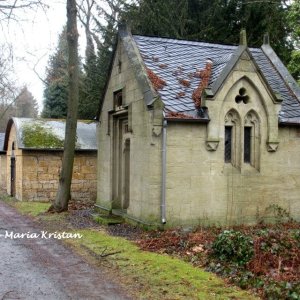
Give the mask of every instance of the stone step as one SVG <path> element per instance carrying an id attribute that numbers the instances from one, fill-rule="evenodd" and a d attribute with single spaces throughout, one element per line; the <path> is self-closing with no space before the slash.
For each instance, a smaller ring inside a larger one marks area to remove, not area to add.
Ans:
<path id="1" fill-rule="evenodd" d="M 93 212 L 95 213 L 91 213 L 92 218 L 98 223 L 100 224 L 107 225 L 114 225 L 124 223 L 124 218 L 123 218 L 119 216 L 112 215 L 106 214 L 101 214 L 97 213 Z"/>

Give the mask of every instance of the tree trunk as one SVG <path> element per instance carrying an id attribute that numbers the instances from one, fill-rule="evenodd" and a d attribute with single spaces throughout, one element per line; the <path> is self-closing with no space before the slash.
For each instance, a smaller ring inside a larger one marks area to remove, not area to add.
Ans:
<path id="1" fill-rule="evenodd" d="M 60 212 L 68 210 L 68 203 L 71 195 L 70 191 L 72 178 L 75 149 L 76 140 L 77 118 L 79 95 L 79 71 L 78 48 L 78 39 L 77 22 L 76 17 L 77 15 L 76 0 L 67 0 L 67 30 L 68 52 L 68 59 L 69 57 L 68 65 L 69 85 L 68 106 L 65 135 L 64 148 L 61 173 L 59 180 L 59 186 L 54 205 L 49 210 Z"/>

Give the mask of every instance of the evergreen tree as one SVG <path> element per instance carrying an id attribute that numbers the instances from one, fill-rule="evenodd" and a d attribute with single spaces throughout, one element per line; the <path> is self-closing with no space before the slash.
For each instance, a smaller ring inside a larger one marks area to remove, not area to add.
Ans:
<path id="1" fill-rule="evenodd" d="M 294 50 L 292 53 L 290 63 L 289 61 L 288 68 L 292 75 L 298 82 L 300 85 L 300 50 Z"/>
<path id="2" fill-rule="evenodd" d="M 15 104 L 15 116 L 18 117 L 26 117 L 33 118 L 37 117 L 38 113 L 38 107 L 36 99 L 33 96 L 26 86 L 24 86 L 21 91 L 19 95 L 16 97 Z"/>
<path id="3" fill-rule="evenodd" d="M 67 41 L 66 28 L 64 28 L 62 32 L 59 36 L 57 49 L 54 54 L 50 57 L 48 65 L 46 72 L 47 73 L 45 81 L 46 85 L 44 92 L 44 107 L 42 113 L 42 117 L 47 118 L 65 118 L 67 113 L 67 107 L 68 89 L 67 91 L 68 81 L 67 66 L 68 62 L 67 49 Z"/>
<path id="4" fill-rule="evenodd" d="M 98 93 L 99 93 L 97 74 L 97 61 L 91 28 L 92 19 L 93 19 L 92 11 L 95 5 L 95 0 L 87 0 L 81 3 L 79 7 L 79 12 L 78 16 L 85 29 L 86 44 L 85 55 L 85 63 L 83 66 L 82 85 L 81 83 L 82 88 L 81 88 L 79 100 L 78 115 L 79 119 L 93 119 L 97 110 L 96 103 L 98 102 L 94 99 L 99 99 Z"/>
<path id="5" fill-rule="evenodd" d="M 291 55 L 291 59 L 288 65 L 289 70 L 294 77 L 298 82 L 300 85 L 300 0 L 294 0 L 291 5 L 289 10 L 288 17 L 288 22 L 291 28 L 292 28 L 291 37 L 295 47 L 295 50 L 293 50 Z"/>
<path id="6" fill-rule="evenodd" d="M 99 97 L 97 103 L 97 107 L 98 107 L 100 99 L 104 92 L 106 82 L 108 78 L 109 74 L 108 75 L 109 70 L 110 62 L 112 58 L 112 54 L 113 48 L 115 44 L 115 39 L 117 35 L 117 23 L 114 18 L 108 17 L 107 20 L 107 25 L 102 30 L 103 43 L 101 48 L 98 48 L 97 59 L 98 73 L 98 77 Z"/>
<path id="7" fill-rule="evenodd" d="M 126 19 L 128 19 L 132 27 L 133 33 L 205 41 L 210 42 L 228 44 L 237 44 L 239 40 L 239 34 L 242 29 L 246 29 L 248 38 L 248 45 L 254 47 L 260 47 L 262 43 L 264 33 L 269 32 L 271 41 L 271 45 L 284 62 L 289 62 L 292 45 L 289 38 L 291 30 L 286 21 L 288 7 L 283 0 L 274 0 L 270 1 L 260 0 L 256 1 L 234 0 L 180 0 L 176 1 L 168 0 L 164 1 L 154 0 L 140 0 L 138 5 L 126 15 Z"/>
<path id="8" fill-rule="evenodd" d="M 78 111 L 78 115 L 80 119 L 94 119 L 96 115 L 99 100 L 100 96 L 99 77 L 99 68 L 97 64 L 97 57 L 95 53 L 95 49 L 92 35 L 90 27 L 91 19 L 92 18 L 91 11 L 95 2 L 91 2 L 87 1 L 87 10 L 85 10 L 85 21 L 82 16 L 80 19 L 85 28 L 86 41 L 85 58 L 85 63 L 83 67 L 84 72 L 82 82 L 80 94 Z"/>
<path id="9" fill-rule="evenodd" d="M 57 48 L 54 54 L 50 57 L 47 69 L 46 70 L 46 77 L 45 81 L 46 85 L 44 91 L 44 105 L 43 110 L 41 116 L 44 118 L 66 118 L 67 112 L 68 86 L 68 51 L 67 38 L 66 27 L 64 27 L 62 33 L 59 35 Z M 80 90 L 80 95 L 82 95 L 82 79 L 81 64 L 80 67 L 80 76 L 79 80 Z"/>
<path id="10" fill-rule="evenodd" d="M 94 119 L 96 116 L 100 98 L 101 94 L 101 89 L 99 77 L 99 71 L 102 68 L 98 66 L 98 59 L 93 48 L 92 52 L 90 52 L 88 57 L 86 57 L 86 63 L 84 66 L 84 73 L 82 83 L 82 87 L 80 93 L 79 106 L 78 115 L 80 119 Z"/>
<path id="11" fill-rule="evenodd" d="M 89 6 L 82 10 L 85 16 L 81 16 L 80 19 L 85 28 L 87 40 L 86 51 L 86 57 L 84 67 L 84 76 L 79 103 L 79 117 L 85 119 L 94 119 L 97 114 L 99 106 L 99 102 L 103 94 L 108 73 L 117 31 L 117 19 L 122 10 L 126 10 L 123 0 L 118 0 L 114 1 L 108 0 L 107 3 L 110 7 L 108 11 L 99 6 L 96 7 L 97 17 L 93 16 L 94 25 L 93 32 L 88 21 L 92 19 L 90 15 L 91 9 L 89 8 L 93 2 L 87 2 Z M 95 52 L 94 41 L 97 47 Z"/>
<path id="12" fill-rule="evenodd" d="M 291 36 L 293 41 L 298 49 L 300 48 L 300 0 L 294 0 L 291 5 L 288 12 L 288 18 L 287 16 L 288 22 L 292 30 L 291 32 Z"/>
<path id="13" fill-rule="evenodd" d="M 180 38 L 186 37 L 186 31 L 188 20 L 188 0 L 180 0 L 176 1 L 172 0 L 140 0 L 137 5 L 131 7 L 129 11 L 123 13 L 124 17 L 133 29 L 135 33 L 145 35 L 150 35 L 167 37 Z"/>

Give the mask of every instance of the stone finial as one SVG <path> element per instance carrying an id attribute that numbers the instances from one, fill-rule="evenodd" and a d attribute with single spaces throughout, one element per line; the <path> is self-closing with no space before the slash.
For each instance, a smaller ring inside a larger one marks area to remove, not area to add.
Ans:
<path id="1" fill-rule="evenodd" d="M 131 32 L 130 26 L 128 25 L 124 19 L 122 20 L 118 23 L 118 28 L 119 32 L 123 31 L 124 32 Z"/>
<path id="2" fill-rule="evenodd" d="M 264 45 L 269 45 L 270 43 L 269 37 L 269 33 L 265 33 L 264 35 L 263 42 Z"/>
<path id="3" fill-rule="evenodd" d="M 239 44 L 242 45 L 247 46 L 247 39 L 246 30 L 244 29 L 242 29 L 240 33 L 240 40 Z"/>

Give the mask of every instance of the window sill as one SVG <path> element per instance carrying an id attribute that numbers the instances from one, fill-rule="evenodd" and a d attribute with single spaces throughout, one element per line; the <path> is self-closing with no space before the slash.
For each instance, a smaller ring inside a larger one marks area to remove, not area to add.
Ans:
<path id="1" fill-rule="evenodd" d="M 253 167 L 251 164 L 245 163 L 242 164 L 241 168 L 239 167 L 233 166 L 232 163 L 225 163 L 224 166 L 224 173 L 225 175 L 234 174 L 247 175 L 260 174 L 260 171 Z"/>
<path id="2" fill-rule="evenodd" d="M 257 169 L 249 163 L 244 163 L 242 166 L 241 171 L 242 175 L 258 174 L 260 173 L 258 169 Z"/>

